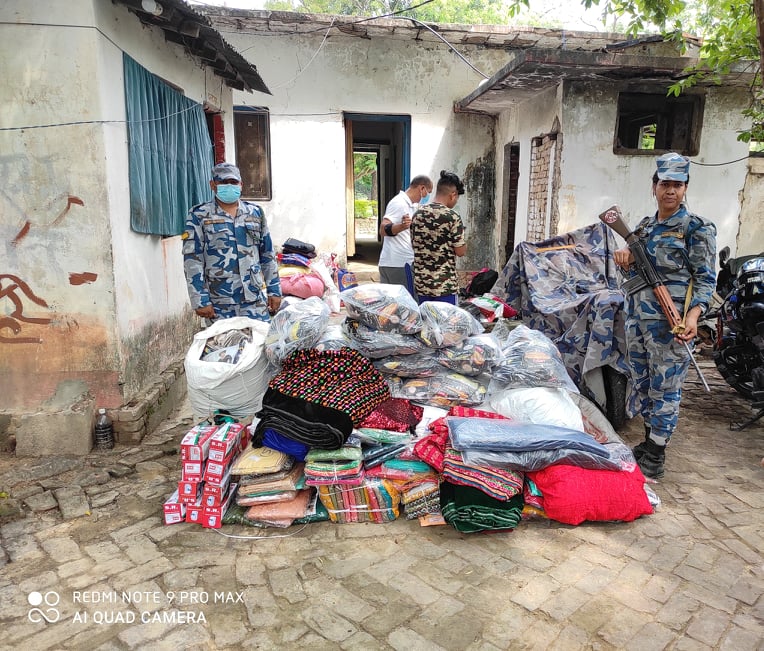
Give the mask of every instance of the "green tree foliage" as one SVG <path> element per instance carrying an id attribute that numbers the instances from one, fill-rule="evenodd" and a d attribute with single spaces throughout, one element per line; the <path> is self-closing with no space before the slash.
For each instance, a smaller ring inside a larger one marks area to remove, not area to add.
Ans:
<path id="1" fill-rule="evenodd" d="M 432 0 L 428 2 L 421 0 L 268 0 L 265 4 L 266 9 L 271 10 L 294 11 L 304 13 L 365 16 L 377 16 L 391 14 L 401 14 L 427 22 L 473 24 L 506 24 L 512 16 L 516 15 L 522 6 L 528 6 L 528 0 Z"/>

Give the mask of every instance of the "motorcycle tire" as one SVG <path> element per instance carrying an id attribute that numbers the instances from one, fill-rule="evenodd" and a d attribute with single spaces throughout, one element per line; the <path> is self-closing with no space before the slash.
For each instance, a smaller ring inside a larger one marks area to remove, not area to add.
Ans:
<path id="1" fill-rule="evenodd" d="M 749 400 L 753 399 L 754 384 L 747 364 L 745 362 L 745 351 L 739 348 L 734 348 L 730 347 L 714 352 L 714 361 L 718 371 L 728 385 L 734 389 L 740 395 Z"/>
<path id="2" fill-rule="evenodd" d="M 603 378 L 606 397 L 606 417 L 616 431 L 626 422 L 627 376 L 608 365 L 603 368 Z"/>

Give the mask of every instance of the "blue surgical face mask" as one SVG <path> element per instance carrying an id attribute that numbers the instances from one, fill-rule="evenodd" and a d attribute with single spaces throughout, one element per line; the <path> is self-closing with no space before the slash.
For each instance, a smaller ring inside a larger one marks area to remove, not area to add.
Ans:
<path id="1" fill-rule="evenodd" d="M 422 206 L 428 203 L 430 198 L 430 193 L 429 193 L 419 200 L 419 205 Z"/>
<path id="2" fill-rule="evenodd" d="M 241 195 L 242 189 L 239 184 L 218 184 L 216 190 L 216 196 L 222 203 L 229 204 L 237 202 Z"/>

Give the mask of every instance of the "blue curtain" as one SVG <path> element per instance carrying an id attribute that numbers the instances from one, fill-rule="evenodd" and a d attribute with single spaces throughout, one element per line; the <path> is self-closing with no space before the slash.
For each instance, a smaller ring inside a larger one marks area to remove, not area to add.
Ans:
<path id="1" fill-rule="evenodd" d="M 141 233 L 161 235 L 177 235 L 183 232 L 186 214 L 191 206 L 213 198 L 209 186 L 210 172 L 213 165 L 213 148 L 202 106 L 174 90 L 124 53 L 125 91 L 128 125 L 130 203 L 132 229 Z"/>

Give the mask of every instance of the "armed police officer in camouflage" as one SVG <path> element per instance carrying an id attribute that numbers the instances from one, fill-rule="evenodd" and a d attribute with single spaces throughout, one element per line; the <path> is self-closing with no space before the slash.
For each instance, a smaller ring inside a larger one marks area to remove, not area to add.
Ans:
<path id="1" fill-rule="evenodd" d="M 240 199 L 242 189 L 240 170 L 230 163 L 220 163 L 213 168 L 210 186 L 214 194 L 214 200 L 193 207 L 188 214 L 183 239 L 184 271 L 186 276 L 191 304 L 197 315 L 212 320 L 241 316 L 267 321 L 280 308 L 281 292 L 277 261 L 264 213 L 258 205 Z"/>
<path id="2" fill-rule="evenodd" d="M 689 179 L 689 159 L 676 153 L 668 153 L 659 157 L 651 185 L 658 207 L 656 214 L 644 218 L 633 232 L 642 242 L 652 265 L 660 276 L 682 321 L 682 327 L 673 329 L 650 283 L 637 283 L 634 291 L 627 296 L 626 339 L 633 384 L 629 411 L 643 415 L 645 424 L 645 440 L 634 448 L 634 454 L 643 473 L 650 478 L 661 478 L 664 473 L 665 450 L 677 425 L 682 385 L 691 362 L 685 344 L 693 342 L 697 334 L 697 321 L 706 311 L 715 286 L 716 230 L 714 224 L 688 211 L 684 203 Z M 628 246 L 614 253 L 615 263 L 626 270 L 632 268 L 634 258 Z"/>

